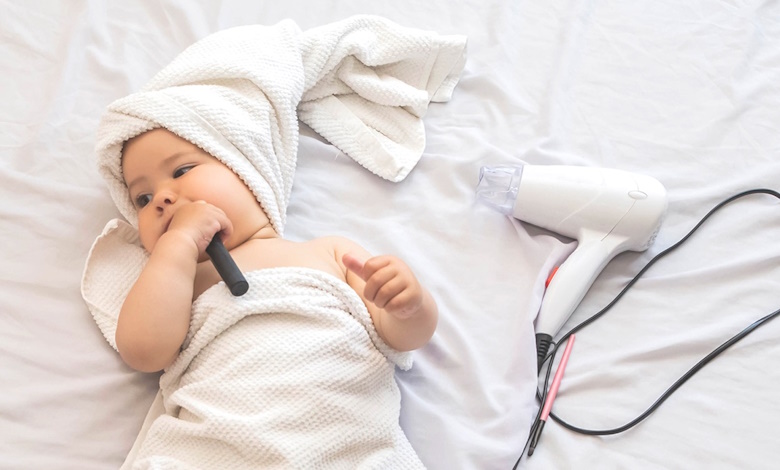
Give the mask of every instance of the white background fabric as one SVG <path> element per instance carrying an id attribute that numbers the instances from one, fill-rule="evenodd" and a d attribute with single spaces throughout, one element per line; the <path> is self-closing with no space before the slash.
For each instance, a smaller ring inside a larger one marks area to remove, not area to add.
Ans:
<path id="1" fill-rule="evenodd" d="M 533 324 L 548 272 L 574 248 L 573 242 L 512 221 L 473 202 L 479 166 L 520 162 L 613 167 L 648 174 L 662 181 L 669 193 L 669 210 L 655 245 L 646 253 L 620 255 L 601 275 L 569 325 L 604 306 L 649 258 L 684 235 L 715 203 L 745 188 L 778 186 L 780 179 L 780 5 L 772 1 L 731 4 L 710 0 L 693 2 L 490 1 L 234 1 L 110 3 L 86 1 L 0 4 L 0 231 L 0 385 L 0 468 L 117 469 L 130 447 L 156 391 L 156 377 L 130 371 L 105 341 L 80 297 L 79 282 L 87 250 L 108 219 L 118 216 L 93 162 L 94 131 L 107 103 L 136 90 L 190 43 L 221 28 L 250 23 L 272 24 L 290 17 L 304 30 L 358 13 L 381 14 L 402 25 L 469 36 L 467 66 L 450 103 L 432 105 L 426 116 L 427 142 L 424 157 L 403 183 L 384 182 L 304 129 L 285 231 L 292 240 L 325 235 L 348 235 L 374 252 L 402 255 L 436 296 L 441 310 L 441 323 L 430 344 L 415 354 L 415 367 L 397 375 L 402 394 L 402 426 L 423 462 L 431 469 L 510 469 L 523 445 L 536 408 Z M 780 305 L 775 293 L 780 276 L 780 204 L 767 197 L 754 197 L 724 209 L 670 259 L 659 262 L 605 318 L 579 334 L 554 411 L 584 427 L 614 427 L 635 417 L 692 364 L 737 331 Z M 537 449 L 523 468 L 772 468 L 780 453 L 777 446 L 780 323 L 771 323 L 727 352 L 683 387 L 655 414 L 631 432 L 607 438 L 582 437 L 549 422 Z"/>

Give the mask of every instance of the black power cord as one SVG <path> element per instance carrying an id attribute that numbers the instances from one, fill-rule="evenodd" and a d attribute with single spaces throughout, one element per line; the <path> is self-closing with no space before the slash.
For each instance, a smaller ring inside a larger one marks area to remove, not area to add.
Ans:
<path id="1" fill-rule="evenodd" d="M 564 334 L 558 342 L 552 343 L 552 349 L 546 356 L 542 364 L 547 360 L 547 370 L 542 391 L 537 390 L 537 397 L 542 404 L 546 399 L 549 381 L 555 356 L 560 345 L 564 344 L 571 335 L 581 330 L 598 319 L 614 306 L 651 266 L 681 245 L 700 228 L 703 223 L 724 206 L 740 198 L 755 194 L 765 194 L 770 195 L 780 200 L 780 193 L 774 190 L 759 188 L 745 191 L 732 196 L 718 204 L 705 215 L 689 232 L 676 243 L 661 252 L 651 259 L 618 294 L 608 305 Z M 611 435 L 623 432 L 637 425 L 649 416 L 681 386 L 714 358 L 758 328 L 780 315 L 780 308 L 753 323 L 726 341 L 702 359 L 676 381 L 648 408 L 641 415 L 624 425 L 612 429 L 594 430 L 577 427 L 565 421 L 553 413 L 549 415 L 553 420 L 567 429 L 585 435 Z M 520 456 L 513 467 L 513 470 L 517 468 L 528 448 L 530 441 L 530 435 Z M 533 423 L 537 422 L 541 415 L 541 405 Z"/>

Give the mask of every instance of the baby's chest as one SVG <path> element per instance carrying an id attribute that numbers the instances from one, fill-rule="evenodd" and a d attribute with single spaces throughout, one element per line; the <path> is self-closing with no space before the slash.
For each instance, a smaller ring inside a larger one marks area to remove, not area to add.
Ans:
<path id="1" fill-rule="evenodd" d="M 345 275 L 331 251 L 314 244 L 285 242 L 261 249 L 252 249 L 234 250 L 231 254 L 240 270 L 244 273 L 266 269 L 288 267 L 297 267 L 313 269 L 327 273 L 341 280 L 346 282 Z M 209 288 L 222 280 L 213 265 L 209 260 L 199 264 L 194 286 L 194 300 Z"/>

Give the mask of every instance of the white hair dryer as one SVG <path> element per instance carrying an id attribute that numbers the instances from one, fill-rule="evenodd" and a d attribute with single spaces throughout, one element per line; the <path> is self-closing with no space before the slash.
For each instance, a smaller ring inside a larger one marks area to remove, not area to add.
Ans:
<path id="1" fill-rule="evenodd" d="M 477 192 L 478 200 L 499 211 L 523 221 L 577 240 L 577 248 L 554 273 L 549 281 L 535 324 L 538 368 L 542 366 L 552 340 L 573 312 L 605 265 L 616 255 L 626 250 L 643 251 L 651 245 L 657 234 L 667 206 L 666 190 L 659 181 L 651 177 L 621 170 L 557 165 L 526 165 L 481 167 Z"/>

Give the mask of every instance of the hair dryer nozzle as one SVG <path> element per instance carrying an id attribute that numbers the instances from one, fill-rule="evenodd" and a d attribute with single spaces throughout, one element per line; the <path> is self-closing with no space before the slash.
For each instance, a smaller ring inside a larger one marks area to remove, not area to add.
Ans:
<path id="1" fill-rule="evenodd" d="M 480 168 L 479 180 L 476 191 L 477 200 L 488 206 L 504 214 L 508 215 L 512 214 L 518 191 L 523 169 L 523 165 L 517 166 L 484 166 Z"/>

